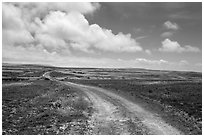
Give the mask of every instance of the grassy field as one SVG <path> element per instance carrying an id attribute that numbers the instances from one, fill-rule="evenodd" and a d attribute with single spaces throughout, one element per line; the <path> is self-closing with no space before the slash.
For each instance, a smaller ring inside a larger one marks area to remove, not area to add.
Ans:
<path id="1" fill-rule="evenodd" d="M 52 134 L 87 134 L 90 132 L 87 126 L 88 117 L 92 112 L 89 102 L 87 102 L 82 94 L 74 90 L 55 82 L 44 80 L 38 80 L 36 81 L 23 81 L 23 83 L 32 82 L 32 84 L 24 85 L 21 84 L 17 85 L 10 82 L 9 84 L 4 82 L 2 93 L 3 98 L 2 99 L 2 134 L 13 135 L 23 135 Z"/>
<path id="2" fill-rule="evenodd" d="M 170 105 L 183 110 L 187 112 L 190 116 L 194 116 L 195 118 L 200 119 L 202 116 L 202 95 L 201 97 L 202 83 L 200 82 L 178 82 L 160 83 L 152 84 L 138 83 L 133 80 L 71 80 L 69 81 L 85 84 L 97 86 L 108 89 L 114 90 L 118 92 L 119 94 L 123 94 L 122 92 L 127 95 L 129 96 L 136 97 L 140 96 L 147 97 L 151 99 L 160 101 L 162 103 Z"/>
<path id="3" fill-rule="evenodd" d="M 173 117 L 168 121 L 173 124 L 178 125 L 185 124 L 184 131 L 188 127 L 188 132 L 192 132 L 196 134 L 200 134 L 202 129 L 202 86 L 201 77 L 202 77 L 201 73 L 191 72 L 161 72 L 161 74 L 157 73 L 152 73 L 150 70 L 150 73 L 146 72 L 142 76 L 140 72 L 131 74 L 136 76 L 130 80 L 128 76 L 128 70 L 124 76 L 124 72 L 118 71 L 117 77 L 123 75 L 124 79 L 117 79 L 113 76 L 112 79 L 71 79 L 67 80 L 75 83 L 79 83 L 87 85 L 91 85 L 104 88 L 112 91 L 120 95 L 129 99 L 129 100 L 136 101 L 140 98 L 141 99 L 149 102 L 149 104 L 155 103 L 160 105 L 165 112 L 166 112 Z M 169 118 L 164 114 L 164 119 L 168 120 Z M 113 72 L 110 71 L 109 73 L 116 73 L 115 71 Z M 155 105 L 151 106 L 155 108 Z M 178 122 L 172 122 L 176 120 Z"/>
<path id="4" fill-rule="evenodd" d="M 42 76 L 46 71 L 52 71 L 51 76 L 62 81 L 67 81 L 100 87 L 110 90 L 134 102 L 140 99 L 145 102 L 149 102 L 149 106 L 155 103 L 159 104 L 164 111 L 168 111 L 173 117 L 179 117 L 180 123 L 187 123 L 188 130 L 194 132 L 194 134 L 201 134 L 202 124 L 202 74 L 195 72 L 186 72 L 166 71 L 139 69 L 119 69 L 79 68 L 61 68 L 36 65 L 3 65 L 2 76 L 2 128 L 3 134 L 88 134 L 91 132 L 87 124 L 88 118 L 91 114 L 93 110 L 85 95 L 71 88 L 56 82 L 43 79 Z M 173 121 L 178 121 L 178 118 Z"/>

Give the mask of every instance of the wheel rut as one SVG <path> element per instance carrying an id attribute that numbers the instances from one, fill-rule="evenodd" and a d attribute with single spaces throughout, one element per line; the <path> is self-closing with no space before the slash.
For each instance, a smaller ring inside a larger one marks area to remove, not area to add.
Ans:
<path id="1" fill-rule="evenodd" d="M 76 88 L 81 91 L 85 93 L 93 105 L 94 110 L 95 110 L 88 123 L 92 130 L 92 134 L 109 134 L 107 135 L 115 134 L 113 135 L 120 134 L 126 135 L 137 134 L 144 135 L 153 134 L 166 135 L 164 134 L 171 135 L 175 135 L 184 134 L 178 130 L 167 123 L 163 120 L 158 115 L 148 111 L 139 106 L 139 105 L 132 102 L 122 97 L 104 89 L 96 87 L 77 84 L 69 82 L 62 82 L 65 84 L 72 87 Z"/>

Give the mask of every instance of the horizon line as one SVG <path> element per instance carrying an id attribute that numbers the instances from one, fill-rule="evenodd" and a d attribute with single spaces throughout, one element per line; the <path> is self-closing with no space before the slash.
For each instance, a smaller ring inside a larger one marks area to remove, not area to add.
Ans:
<path id="1" fill-rule="evenodd" d="M 87 69 L 141 69 L 145 70 L 158 71 L 168 71 L 183 72 L 193 72 L 202 73 L 202 71 L 198 71 L 186 70 L 173 70 L 161 69 L 157 69 L 143 68 L 137 67 L 139 68 L 135 67 L 89 67 L 85 66 L 87 67 L 83 67 L 77 66 L 79 67 L 75 66 L 59 66 L 47 64 L 43 64 L 37 63 L 39 64 L 32 63 L 34 64 L 30 63 L 17 63 L 11 62 L 13 63 L 6 62 L 2 62 L 2 64 L 8 64 L 23 65 L 34 65 L 38 66 L 37 65 L 41 66 L 50 67 L 65 68 L 71 68 L 84 69 L 82 68 Z"/>

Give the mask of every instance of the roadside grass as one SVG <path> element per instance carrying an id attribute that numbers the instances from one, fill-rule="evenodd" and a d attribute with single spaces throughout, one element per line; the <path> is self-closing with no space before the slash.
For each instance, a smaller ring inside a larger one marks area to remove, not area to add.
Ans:
<path id="1" fill-rule="evenodd" d="M 43 80 L 39 80 L 37 81 L 33 81 L 33 85 L 19 86 L 11 86 L 3 87 L 2 92 L 2 134 L 13 135 L 22 135 L 53 134 L 88 134 L 88 130 L 87 121 L 92 112 L 92 109 L 90 104 L 79 92 L 69 88 L 56 82 Z"/>
<path id="2" fill-rule="evenodd" d="M 156 103 L 161 105 L 164 110 L 162 111 L 167 111 L 170 116 L 175 120 L 183 120 L 178 122 L 182 123 L 186 123 L 186 127 L 190 135 L 191 134 L 202 134 L 202 82 L 184 81 L 179 81 L 163 82 L 156 84 L 145 84 L 140 81 L 134 80 L 68 80 L 71 82 L 83 84 L 88 85 L 96 86 L 110 90 L 133 101 L 137 101 L 140 97 L 143 101 L 144 100 L 150 104 Z M 165 114 L 164 116 L 166 119 L 167 117 Z M 179 119 L 176 117 L 180 117 Z"/>

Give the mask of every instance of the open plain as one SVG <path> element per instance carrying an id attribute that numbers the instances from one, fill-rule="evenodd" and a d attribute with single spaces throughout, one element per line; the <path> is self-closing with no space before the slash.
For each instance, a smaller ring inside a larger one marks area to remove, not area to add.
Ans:
<path id="1" fill-rule="evenodd" d="M 149 134 L 202 134 L 202 74 L 197 72 L 166 71 L 139 69 L 123 69 L 101 68 L 65 68 L 37 65 L 23 65 L 3 64 L 2 77 L 2 130 L 3 134 L 49 134 L 47 135 L 56 134 L 60 135 L 69 134 L 80 135 L 84 134 L 88 135 L 93 134 L 97 135 L 102 134 L 114 135 L 119 134 L 127 135 L 132 134 L 148 135 Z"/>

